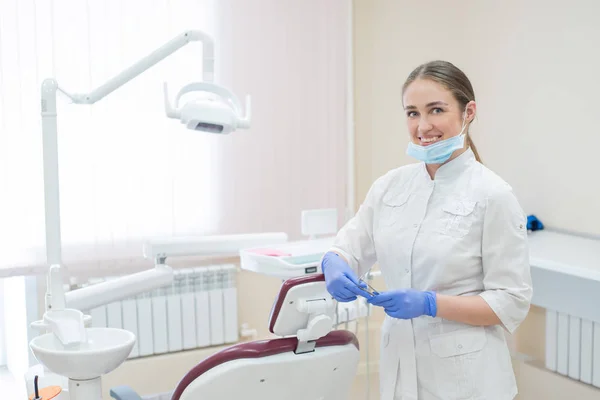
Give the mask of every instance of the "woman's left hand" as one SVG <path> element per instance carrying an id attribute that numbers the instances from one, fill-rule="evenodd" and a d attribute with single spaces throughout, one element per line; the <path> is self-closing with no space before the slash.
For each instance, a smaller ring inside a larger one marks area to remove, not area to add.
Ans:
<path id="1" fill-rule="evenodd" d="M 436 294 L 430 291 L 421 291 L 413 289 L 399 289 L 380 293 L 367 300 L 367 302 L 374 305 L 383 307 L 387 315 L 400 319 L 410 319 L 425 315 L 435 317 L 437 313 Z"/>

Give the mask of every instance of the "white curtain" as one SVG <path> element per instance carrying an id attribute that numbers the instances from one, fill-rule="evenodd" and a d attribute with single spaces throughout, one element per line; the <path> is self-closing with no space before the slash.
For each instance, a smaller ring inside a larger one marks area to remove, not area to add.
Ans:
<path id="1" fill-rule="evenodd" d="M 175 120 L 167 119 L 164 112 L 162 82 L 169 82 L 171 99 L 185 83 L 202 80 L 202 44 L 191 43 L 94 105 L 74 105 L 60 95 L 58 99 L 58 129 L 63 260 L 65 264 L 94 261 L 108 263 L 141 257 L 143 239 L 152 236 L 200 234 L 214 230 L 214 183 L 218 173 L 212 160 L 217 139 L 187 130 Z M 214 0 L 0 0 L 0 189 L 0 240 L 1 248 L 0 267 L 44 264 L 45 257 L 42 152 L 40 108 L 40 84 L 46 78 L 53 76 L 67 92 L 87 93 L 186 29 L 198 29 L 214 35 L 217 29 L 217 8 Z"/>
<path id="2" fill-rule="evenodd" d="M 300 235 L 300 214 L 303 209 L 336 207 L 342 224 L 346 197 L 346 157 L 349 15 L 350 0 L 341 0 L 0 0 L 0 225 L 1 267 L 45 264 L 42 149 L 40 110 L 40 83 L 51 76 L 68 92 L 90 91 L 186 29 L 200 29 L 215 36 L 217 43 L 217 81 L 231 88 L 243 101 L 245 94 L 252 95 L 253 111 L 252 129 L 224 136 L 193 133 L 164 114 L 162 82 L 168 81 L 172 98 L 185 83 L 202 80 L 202 44 L 193 42 L 94 105 L 73 105 L 64 96 L 58 98 L 58 126 L 63 259 L 65 266 L 116 267 L 142 261 L 142 242 L 147 237 L 249 232 L 286 231 L 293 239 Z"/>

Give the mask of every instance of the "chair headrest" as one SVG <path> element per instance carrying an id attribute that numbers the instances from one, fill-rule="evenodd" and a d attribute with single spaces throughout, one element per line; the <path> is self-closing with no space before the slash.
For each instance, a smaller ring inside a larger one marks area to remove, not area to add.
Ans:
<path id="1" fill-rule="evenodd" d="M 271 312 L 269 323 L 269 331 L 279 336 L 297 336 L 300 330 L 305 332 L 311 340 L 315 340 L 326 335 L 333 329 L 333 318 L 335 310 L 335 302 L 327 290 L 324 275 L 319 273 L 288 279 L 282 285 Z M 306 333 L 307 329 L 311 333 Z"/>

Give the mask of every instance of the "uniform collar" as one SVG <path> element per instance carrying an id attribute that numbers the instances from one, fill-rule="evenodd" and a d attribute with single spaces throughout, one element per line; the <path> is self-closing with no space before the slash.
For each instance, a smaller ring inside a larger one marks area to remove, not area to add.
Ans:
<path id="1" fill-rule="evenodd" d="M 454 179 L 458 176 L 464 171 L 475 161 L 476 161 L 475 156 L 471 148 L 467 148 L 462 154 L 450 161 L 442 165 L 436 172 L 434 179 L 434 181 L 446 181 Z M 425 163 L 422 163 L 422 171 L 424 172 L 428 179 L 430 179 L 429 175 L 427 171 Z"/>

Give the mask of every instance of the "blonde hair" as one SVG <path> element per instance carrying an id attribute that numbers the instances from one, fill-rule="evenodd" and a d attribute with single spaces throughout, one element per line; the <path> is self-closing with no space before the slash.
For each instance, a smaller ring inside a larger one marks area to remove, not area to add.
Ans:
<path id="1" fill-rule="evenodd" d="M 403 86 L 403 94 L 408 86 L 417 79 L 429 79 L 442 85 L 452 93 L 464 112 L 468 103 L 475 100 L 475 96 L 473 88 L 469 79 L 462 71 L 450 62 L 437 60 L 420 65 L 411 72 Z M 478 162 L 482 162 L 477 149 L 467 130 L 466 139 L 467 145 L 473 152 Z"/>

